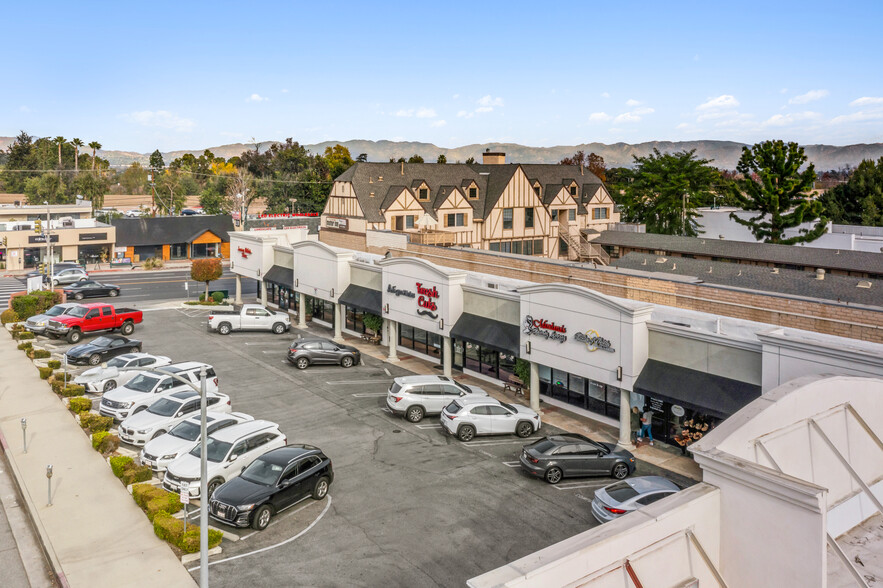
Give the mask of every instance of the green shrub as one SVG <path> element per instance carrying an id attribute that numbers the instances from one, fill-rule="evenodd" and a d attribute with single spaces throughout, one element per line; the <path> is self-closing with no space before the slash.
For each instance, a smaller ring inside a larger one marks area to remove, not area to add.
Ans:
<path id="1" fill-rule="evenodd" d="M 29 294 L 25 295 L 17 296 L 11 299 L 12 308 L 18 317 L 22 320 L 25 320 L 39 313 L 37 311 L 38 297 Z"/>
<path id="2" fill-rule="evenodd" d="M 365 313 L 363 316 L 363 322 L 364 326 L 377 334 L 381 332 L 383 321 L 382 317 L 369 313 Z"/>
<path id="3" fill-rule="evenodd" d="M 145 465 L 146 466 L 135 466 L 126 469 L 121 477 L 122 482 L 126 485 L 149 481 L 152 477 L 152 473 L 149 467 Z"/>
<path id="4" fill-rule="evenodd" d="M 204 302 L 205 300 L 205 293 L 203 293 L 199 295 L 199 302 Z"/>
<path id="5" fill-rule="evenodd" d="M 53 371 L 52 368 L 46 367 L 38 367 L 39 374 L 41 379 L 45 380 L 51 376 Z"/>
<path id="6" fill-rule="evenodd" d="M 69 383 L 73 378 L 73 374 L 67 374 L 63 371 L 56 371 L 53 375 L 56 381 L 65 383 Z"/>
<path id="7" fill-rule="evenodd" d="M 91 410 L 92 406 L 92 400 L 88 398 L 80 397 L 72 397 L 69 402 L 69 409 L 73 412 L 77 414 L 87 412 Z"/>
<path id="8" fill-rule="evenodd" d="M 116 477 L 120 478 L 123 474 L 125 470 L 130 464 L 134 464 L 133 459 L 128 456 L 113 456 L 109 461 L 113 472 Z M 152 485 L 146 484 L 142 484 L 133 487 L 133 496 L 136 496 L 136 489 L 143 487 L 141 486 L 153 487 Z M 136 501 L 137 503 L 137 496 Z"/>
<path id="9" fill-rule="evenodd" d="M 47 350 L 43 349 L 33 349 L 31 355 L 32 359 L 45 359 L 51 357 L 51 353 Z M 52 368 L 46 368 L 51 369 Z"/>
<path id="10" fill-rule="evenodd" d="M 82 385 L 68 384 L 63 387 L 60 392 L 60 395 L 64 397 L 72 397 L 81 396 L 85 394 L 85 389 Z M 113 418 L 111 417 L 103 417 L 106 418 Z"/>
<path id="11" fill-rule="evenodd" d="M 104 439 L 106 437 L 110 434 L 106 431 L 99 431 L 92 434 L 91 440 L 93 448 L 97 450 L 99 446 Z"/>
<path id="12" fill-rule="evenodd" d="M 183 508 L 179 495 L 161 490 L 162 495 L 158 496 L 147 502 L 146 511 L 148 518 L 152 521 L 158 512 L 166 512 L 170 514 L 174 514 Z"/>
<path id="13" fill-rule="evenodd" d="M 58 360 L 49 360 L 47 363 L 48 367 L 54 369 L 59 369 L 61 366 L 61 362 Z"/>
<path id="14" fill-rule="evenodd" d="M 147 483 L 133 485 L 132 490 L 133 498 L 138 505 L 142 510 L 146 509 L 148 503 L 155 499 L 169 493 L 157 486 Z M 133 462 L 131 467 L 137 467 Z"/>
<path id="15" fill-rule="evenodd" d="M 223 302 L 225 298 L 224 294 L 221 292 L 214 292 L 210 294 L 214 302 L 219 303 L 219 304 Z"/>
<path id="16" fill-rule="evenodd" d="M 155 534 L 160 538 L 174 545 L 180 544 L 184 534 L 184 525 L 183 521 L 177 519 L 168 513 L 160 512 L 154 516 L 153 522 Z"/>
<path id="17" fill-rule="evenodd" d="M 107 431 L 113 424 L 113 417 L 107 417 L 94 413 L 84 413 L 80 415 L 80 424 L 82 428 L 87 429 L 93 434 L 100 431 Z M 70 384 L 67 388 L 73 387 Z"/>
<path id="18" fill-rule="evenodd" d="M 24 341 L 27 340 L 31 340 L 35 339 L 35 337 L 34 333 L 28 332 L 20 332 L 18 336 L 18 340 Z"/>
<path id="19" fill-rule="evenodd" d="M 61 395 L 64 388 L 64 383 L 55 379 L 55 374 L 48 379 L 52 390 L 56 395 Z"/>
<path id="20" fill-rule="evenodd" d="M 19 350 L 28 351 L 32 348 L 33 343 L 29 341 L 27 342 L 21 343 L 17 346 Z"/>
<path id="21" fill-rule="evenodd" d="M 118 435 L 108 434 L 101 440 L 96 449 L 103 455 L 107 455 L 114 452 L 119 448 L 120 440 Z"/>
<path id="22" fill-rule="evenodd" d="M 198 526 L 188 526 L 187 530 L 184 534 L 181 541 L 177 546 L 186 553 L 197 553 L 200 549 L 200 530 Z M 220 544 L 224 535 L 220 530 L 208 529 L 208 548 L 212 549 Z"/>
<path id="23" fill-rule="evenodd" d="M 19 333 L 24 331 L 24 325 L 21 323 L 17 323 L 12 325 L 12 332 L 15 333 Z"/>
<path id="24" fill-rule="evenodd" d="M 4 324 L 18 322 L 18 317 L 13 309 L 8 309 L 0 313 L 0 323 Z"/>

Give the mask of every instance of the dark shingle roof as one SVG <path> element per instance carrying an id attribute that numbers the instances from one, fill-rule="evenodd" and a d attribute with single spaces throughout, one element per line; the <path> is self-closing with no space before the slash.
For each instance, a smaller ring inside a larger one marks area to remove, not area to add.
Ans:
<path id="1" fill-rule="evenodd" d="M 786 269 L 780 269 L 775 274 L 770 267 L 763 266 L 692 259 L 672 256 L 666 257 L 650 254 L 631 252 L 621 258 L 610 261 L 613 267 L 653 273 L 695 277 L 705 283 L 833 301 L 872 306 L 883 307 L 883 280 L 879 280 L 830 274 L 826 274 L 824 280 L 817 280 L 814 272 Z M 871 288 L 858 288 L 860 282 L 871 283 Z M 659 263 L 662 258 L 666 262 Z"/>
<path id="2" fill-rule="evenodd" d="M 232 219 L 229 215 L 196 215 L 177 217 L 160 217 L 124 218 L 112 220 L 112 224 L 116 229 L 116 246 L 130 246 L 159 245 L 189 242 L 208 230 L 219 237 L 222 242 L 229 242 L 229 232 L 234 230 Z"/>
<path id="3" fill-rule="evenodd" d="M 635 233 L 609 230 L 604 232 L 592 242 L 602 245 L 658 250 L 674 253 L 681 253 L 744 260 L 751 260 L 768 263 L 850 271 L 879 275 L 883 275 L 883 254 L 870 252 L 826 249 L 813 247 L 745 242 L 719 239 L 686 237 L 645 233 Z"/>

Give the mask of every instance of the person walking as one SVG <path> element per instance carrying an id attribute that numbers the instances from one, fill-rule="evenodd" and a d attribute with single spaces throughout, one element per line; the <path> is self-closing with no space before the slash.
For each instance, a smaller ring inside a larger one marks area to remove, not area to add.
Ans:
<path id="1" fill-rule="evenodd" d="M 650 440 L 649 443 L 651 446 L 654 445 L 652 434 L 652 427 L 651 429 L 653 415 L 651 411 L 648 406 L 645 406 L 643 415 L 641 419 L 642 426 L 641 427 L 641 436 L 642 438 L 646 436 Z"/>
<path id="2" fill-rule="evenodd" d="M 637 406 L 633 406 L 631 410 L 630 419 L 630 423 L 631 439 L 632 443 L 636 445 L 642 423 L 641 422 L 641 415 Z"/>

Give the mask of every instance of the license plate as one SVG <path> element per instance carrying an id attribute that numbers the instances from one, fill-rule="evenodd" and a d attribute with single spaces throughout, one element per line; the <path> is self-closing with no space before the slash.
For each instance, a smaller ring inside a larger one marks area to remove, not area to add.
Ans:
<path id="1" fill-rule="evenodd" d="M 152 467 L 156 465 L 156 462 L 151 460 L 142 459 L 142 464 Z"/>
<path id="2" fill-rule="evenodd" d="M 227 509 L 227 505 L 219 505 L 217 508 L 218 514 L 219 516 L 224 517 L 226 516 Z"/>

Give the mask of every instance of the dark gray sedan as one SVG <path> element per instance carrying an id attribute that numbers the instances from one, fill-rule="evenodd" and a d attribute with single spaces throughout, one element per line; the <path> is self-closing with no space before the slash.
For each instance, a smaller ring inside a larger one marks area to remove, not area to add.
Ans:
<path id="1" fill-rule="evenodd" d="M 524 446 L 520 458 L 520 464 L 523 470 L 534 476 L 543 478 L 551 484 L 556 484 L 566 477 L 601 476 L 611 476 L 617 479 L 624 479 L 636 469 L 635 457 L 628 451 L 613 444 L 597 442 L 579 434 L 563 434 L 544 438 L 532 444 Z"/>
<path id="2" fill-rule="evenodd" d="M 346 368 L 359 364 L 361 359 L 359 350 L 354 347 L 324 339 L 305 339 L 295 340 L 290 346 L 287 359 L 299 369 L 305 369 L 313 364 L 337 364 Z"/>

